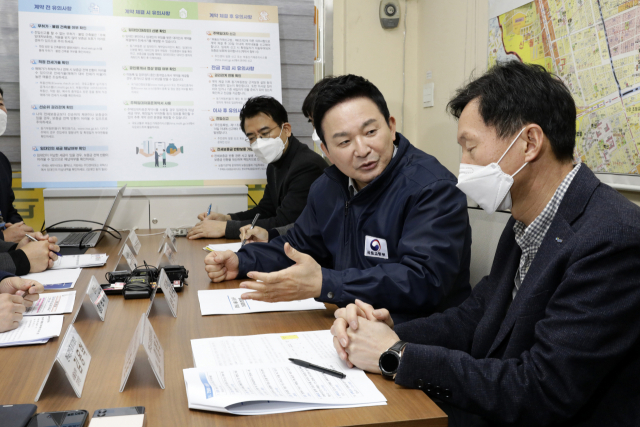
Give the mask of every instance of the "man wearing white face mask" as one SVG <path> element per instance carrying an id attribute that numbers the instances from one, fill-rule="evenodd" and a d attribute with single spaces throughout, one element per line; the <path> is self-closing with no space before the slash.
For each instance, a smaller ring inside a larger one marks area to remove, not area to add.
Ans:
<path id="1" fill-rule="evenodd" d="M 235 240 L 239 237 L 241 227 L 252 222 L 256 214 L 260 212 L 260 219 L 255 223 L 266 230 L 294 223 L 306 205 L 307 196 L 312 183 L 320 176 L 327 165 L 322 158 L 293 136 L 291 126 L 288 122 L 288 115 L 282 104 L 272 97 L 261 96 L 248 99 L 240 113 L 240 126 L 247 137 L 246 141 L 258 159 L 267 165 L 267 183 L 263 197 L 256 207 L 246 211 L 228 214 L 213 212 L 208 215 L 204 212 L 197 217 L 202 221 L 192 228 L 188 234 L 189 239 L 225 237 Z"/>
<path id="2" fill-rule="evenodd" d="M 248 243 L 257 242 L 267 242 L 279 236 L 284 235 L 295 225 L 292 223 L 287 225 L 276 227 L 269 230 L 256 226 L 252 228 L 251 225 L 246 225 L 240 228 L 240 239 Z M 320 151 L 322 142 L 319 137 L 315 129 L 315 125 L 313 119 L 313 110 L 317 94 L 324 85 L 326 83 L 334 78 L 333 76 L 327 76 L 316 83 L 305 98 L 302 105 L 302 112 L 314 128 L 311 137 L 317 150 Z"/>
<path id="3" fill-rule="evenodd" d="M 398 385 L 424 390 L 449 416 L 449 426 L 618 426 L 637 425 L 640 418 L 640 384 L 636 379 L 640 368 L 640 209 L 601 181 L 583 164 L 573 165 L 576 125 L 576 105 L 566 85 L 539 66 L 512 62 L 500 64 L 459 90 L 447 107 L 458 120 L 458 142 L 463 151 L 458 187 L 488 212 L 510 208 L 512 215 L 501 236 L 490 273 L 475 286 L 469 298 L 457 308 L 395 326 L 387 311 L 359 302 L 337 311 L 332 332 L 337 353 L 346 363 L 393 378 Z"/>
<path id="4" fill-rule="evenodd" d="M 22 218 L 13 205 L 15 198 L 12 188 L 12 174 L 10 162 L 4 154 L 0 151 L 0 239 L 4 240 L 7 242 L 18 243 L 25 237 L 25 233 L 34 231 L 32 228 L 24 224 Z M 0 87 L 0 136 L 5 133 L 8 119 L 7 115 L 7 111 L 4 100 L 4 92 Z"/>

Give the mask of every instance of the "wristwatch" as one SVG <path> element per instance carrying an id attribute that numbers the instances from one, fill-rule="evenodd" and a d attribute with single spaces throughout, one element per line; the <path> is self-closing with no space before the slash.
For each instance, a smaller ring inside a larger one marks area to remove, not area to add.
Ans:
<path id="1" fill-rule="evenodd" d="M 385 378 L 390 379 L 394 379 L 395 377 L 400 363 L 401 353 L 407 343 L 401 340 L 400 340 L 391 347 L 386 351 L 382 353 L 379 359 L 379 367 L 382 374 Z"/>

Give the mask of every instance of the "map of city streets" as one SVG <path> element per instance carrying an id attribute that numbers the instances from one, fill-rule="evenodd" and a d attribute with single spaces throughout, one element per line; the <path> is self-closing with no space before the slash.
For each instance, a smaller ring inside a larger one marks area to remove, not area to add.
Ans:
<path id="1" fill-rule="evenodd" d="M 489 68 L 498 61 L 517 60 L 541 65 L 561 78 L 569 87 L 577 106 L 576 158 L 580 159 L 596 172 L 639 175 L 640 171 L 640 9 L 639 0 L 536 0 L 491 19 L 489 25 Z"/>

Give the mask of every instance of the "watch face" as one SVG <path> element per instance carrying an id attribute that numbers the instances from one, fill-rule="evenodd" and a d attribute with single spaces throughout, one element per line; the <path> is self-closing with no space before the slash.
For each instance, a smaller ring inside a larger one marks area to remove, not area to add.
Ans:
<path id="1" fill-rule="evenodd" d="M 380 368 L 383 374 L 391 375 L 395 374 L 398 368 L 399 364 L 399 356 L 396 352 L 392 351 L 387 351 L 383 353 L 380 359 Z"/>

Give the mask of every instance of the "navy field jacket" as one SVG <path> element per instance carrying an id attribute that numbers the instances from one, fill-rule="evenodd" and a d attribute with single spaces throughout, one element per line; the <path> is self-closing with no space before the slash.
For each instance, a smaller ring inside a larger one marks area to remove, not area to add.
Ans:
<path id="1" fill-rule="evenodd" d="M 271 272 L 281 270 L 294 264 L 284 253 L 284 243 L 289 242 L 293 248 L 314 258 L 322 267 L 322 291 L 318 300 L 344 306 L 358 298 L 377 307 L 388 308 L 397 324 L 460 304 L 470 294 L 469 273 L 471 235 L 465 195 L 456 187 L 456 178 L 433 157 L 412 146 L 406 138 L 397 133 L 396 142 L 398 151 L 382 174 L 351 198 L 348 189 L 348 177 L 331 165 L 312 185 L 306 206 L 291 231 L 269 242 L 245 245 L 239 252 L 239 279 L 251 271 Z"/>

